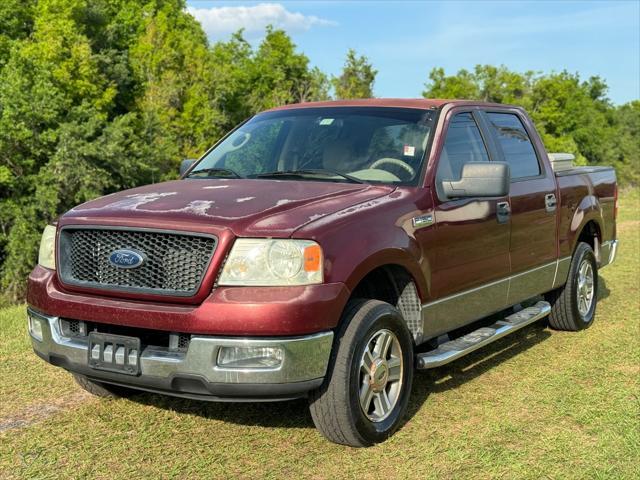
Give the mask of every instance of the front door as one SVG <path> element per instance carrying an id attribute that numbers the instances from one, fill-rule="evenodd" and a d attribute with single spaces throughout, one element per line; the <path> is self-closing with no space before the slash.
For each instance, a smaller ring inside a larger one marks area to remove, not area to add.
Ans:
<path id="1" fill-rule="evenodd" d="M 436 168 L 434 192 L 435 241 L 429 243 L 429 248 L 435 249 L 434 263 L 432 267 L 430 292 L 433 299 L 423 307 L 423 319 L 425 339 L 444 333 L 504 308 L 508 291 L 510 226 L 508 220 L 498 221 L 497 211 L 499 207 L 508 208 L 508 197 L 448 199 L 444 196 L 441 188 L 442 180 L 459 180 L 464 163 L 491 160 L 490 152 L 478 126 L 479 111 L 454 111 L 450 113 L 443 146 Z"/>
<path id="2" fill-rule="evenodd" d="M 483 114 L 487 128 L 493 135 L 501 161 L 505 161 L 510 165 L 511 177 L 510 197 L 511 211 L 511 237 L 510 241 L 511 273 L 512 277 L 509 290 L 508 305 L 515 304 L 552 288 L 556 271 L 556 231 L 557 227 L 556 218 L 556 184 L 553 172 L 547 170 L 532 142 L 526 123 L 526 119 L 516 111 L 498 111 L 488 111 Z"/>

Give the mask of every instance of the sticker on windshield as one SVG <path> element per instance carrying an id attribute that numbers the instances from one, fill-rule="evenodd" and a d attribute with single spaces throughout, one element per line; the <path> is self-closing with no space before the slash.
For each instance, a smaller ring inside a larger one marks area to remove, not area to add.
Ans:
<path id="1" fill-rule="evenodd" d="M 413 157 L 415 154 L 415 146 L 408 145 L 404 145 L 404 150 L 403 152 L 404 156 L 409 156 Z"/>
<path id="2" fill-rule="evenodd" d="M 320 122 L 319 124 L 322 125 L 330 125 L 333 123 L 334 119 L 332 118 L 323 118 Z"/>

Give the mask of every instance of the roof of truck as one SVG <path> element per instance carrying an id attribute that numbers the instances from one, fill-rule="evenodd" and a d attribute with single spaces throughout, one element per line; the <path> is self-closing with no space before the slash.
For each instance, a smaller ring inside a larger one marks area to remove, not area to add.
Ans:
<path id="1" fill-rule="evenodd" d="M 439 108 L 446 104 L 467 105 L 498 106 L 498 104 L 470 100 L 448 99 L 403 98 L 373 98 L 369 99 L 340 100 L 336 101 L 308 102 L 285 105 L 274 108 L 268 111 L 275 111 L 302 108 L 350 106 L 359 107 L 392 107 L 407 108 L 430 109 Z M 502 107 L 508 106 L 501 104 Z"/>

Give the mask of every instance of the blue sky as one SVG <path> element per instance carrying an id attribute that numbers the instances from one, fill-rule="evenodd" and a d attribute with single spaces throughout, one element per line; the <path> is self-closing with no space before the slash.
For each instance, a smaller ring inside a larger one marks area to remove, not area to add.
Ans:
<path id="1" fill-rule="evenodd" d="M 603 1 L 357 1 L 226 2 L 187 0 L 189 11 L 200 20 L 211 41 L 226 40 L 232 32 L 243 26 L 250 42 L 259 42 L 268 23 L 287 31 L 312 63 L 327 73 L 336 75 L 340 72 L 347 49 L 352 48 L 367 56 L 378 71 L 374 92 L 379 97 L 419 97 L 432 67 L 443 67 L 449 75 L 461 68 L 471 69 L 477 64 L 504 65 L 516 71 L 531 70 L 545 72 L 566 70 L 579 73 L 583 79 L 596 74 L 604 78 L 610 87 L 609 96 L 617 104 L 640 98 L 640 0 Z"/>

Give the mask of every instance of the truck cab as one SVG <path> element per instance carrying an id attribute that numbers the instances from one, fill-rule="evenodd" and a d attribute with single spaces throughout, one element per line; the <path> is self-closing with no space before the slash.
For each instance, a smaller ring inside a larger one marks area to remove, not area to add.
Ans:
<path id="1" fill-rule="evenodd" d="M 36 355 L 71 372 L 82 387 L 99 396 L 128 395 L 140 390 L 210 401 L 268 401 L 307 397 L 316 427 L 331 441 L 353 446 L 369 446 L 387 439 L 400 425 L 406 411 L 414 369 L 436 368 L 545 317 L 556 330 L 578 331 L 593 324 L 597 304 L 598 270 L 614 260 L 617 244 L 615 226 L 617 194 L 615 172 L 609 167 L 574 167 L 552 163 L 529 117 L 520 107 L 453 100 L 374 99 L 289 105 L 258 114 L 234 129 L 197 160 L 183 162 L 180 179 L 114 193 L 75 207 L 43 231 L 39 260 L 28 280 L 29 330 Z"/>

